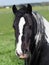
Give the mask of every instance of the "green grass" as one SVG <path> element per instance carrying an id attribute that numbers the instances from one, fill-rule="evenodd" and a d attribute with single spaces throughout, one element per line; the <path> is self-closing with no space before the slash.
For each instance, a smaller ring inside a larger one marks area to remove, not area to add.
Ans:
<path id="1" fill-rule="evenodd" d="M 35 6 L 31 8 L 36 11 L 43 16 L 49 21 L 49 6 Z"/>
<path id="2" fill-rule="evenodd" d="M 14 31 L 12 26 L 13 24 L 14 16 L 10 7 L 10 9 L 2 8 L 4 9 L 0 9 L 0 65 L 24 65 L 23 61 L 19 59 L 19 58 L 15 56 L 15 42 Z M 34 8 L 32 9 L 37 11 L 42 15 L 49 21 L 49 10 L 47 6 L 42 7 L 38 6 L 34 6 L 36 7 L 32 7 Z"/>
<path id="3" fill-rule="evenodd" d="M 14 31 L 12 25 L 13 25 L 14 16 L 11 9 L 0 9 L 0 65 L 20 65 L 23 64 L 21 60 L 19 60 L 19 58 L 15 56 L 15 37 L 14 37 L 14 33 L 13 33 Z M 18 60 L 19 60 L 19 61 Z"/>

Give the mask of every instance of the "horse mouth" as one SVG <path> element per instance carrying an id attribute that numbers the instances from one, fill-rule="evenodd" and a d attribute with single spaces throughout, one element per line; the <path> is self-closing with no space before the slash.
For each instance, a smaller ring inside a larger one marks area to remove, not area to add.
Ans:
<path id="1" fill-rule="evenodd" d="M 29 53 L 25 53 L 19 54 L 16 52 L 16 55 L 21 59 L 27 59 L 29 57 Z"/>
<path id="2" fill-rule="evenodd" d="M 24 59 L 28 58 L 28 54 L 23 54 L 19 56 L 20 59 Z"/>

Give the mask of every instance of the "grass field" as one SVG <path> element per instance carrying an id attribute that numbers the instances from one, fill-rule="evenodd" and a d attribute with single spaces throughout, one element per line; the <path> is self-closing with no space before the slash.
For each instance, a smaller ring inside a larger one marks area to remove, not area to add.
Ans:
<path id="1" fill-rule="evenodd" d="M 15 42 L 14 31 L 12 26 L 13 24 L 14 16 L 10 7 L 10 9 L 2 8 L 4 9 L 0 9 L 0 65 L 23 65 L 24 64 L 22 60 L 21 60 L 17 57 L 15 55 Z M 41 7 L 39 6 L 36 6 L 32 7 L 32 9 L 37 11 L 42 15 L 49 21 L 49 6 L 45 6 Z"/>

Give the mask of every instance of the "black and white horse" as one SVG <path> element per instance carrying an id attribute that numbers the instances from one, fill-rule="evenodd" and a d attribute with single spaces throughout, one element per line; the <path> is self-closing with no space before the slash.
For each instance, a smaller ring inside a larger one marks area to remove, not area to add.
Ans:
<path id="1" fill-rule="evenodd" d="M 25 65 L 49 65 L 49 24 L 46 19 L 42 16 L 41 16 L 36 12 L 32 12 L 32 8 L 30 4 L 26 5 L 28 6 L 24 6 L 18 10 L 17 9 L 15 5 L 12 7 L 13 11 L 13 12 L 15 15 L 15 19 L 13 25 L 15 32 L 16 44 L 17 42 L 16 49 L 16 55 L 20 56 L 18 57 L 24 59 L 25 61 Z"/>

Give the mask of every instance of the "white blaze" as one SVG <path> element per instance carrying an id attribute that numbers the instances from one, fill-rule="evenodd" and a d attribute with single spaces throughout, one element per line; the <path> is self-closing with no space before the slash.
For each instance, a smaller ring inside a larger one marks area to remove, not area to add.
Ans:
<path id="1" fill-rule="evenodd" d="M 18 42 L 17 45 L 16 50 L 19 55 L 22 54 L 21 46 L 22 42 L 21 38 L 22 38 L 23 33 L 23 29 L 25 22 L 25 21 L 24 17 L 21 17 L 19 23 L 19 32 L 20 34 L 18 38 Z"/>

